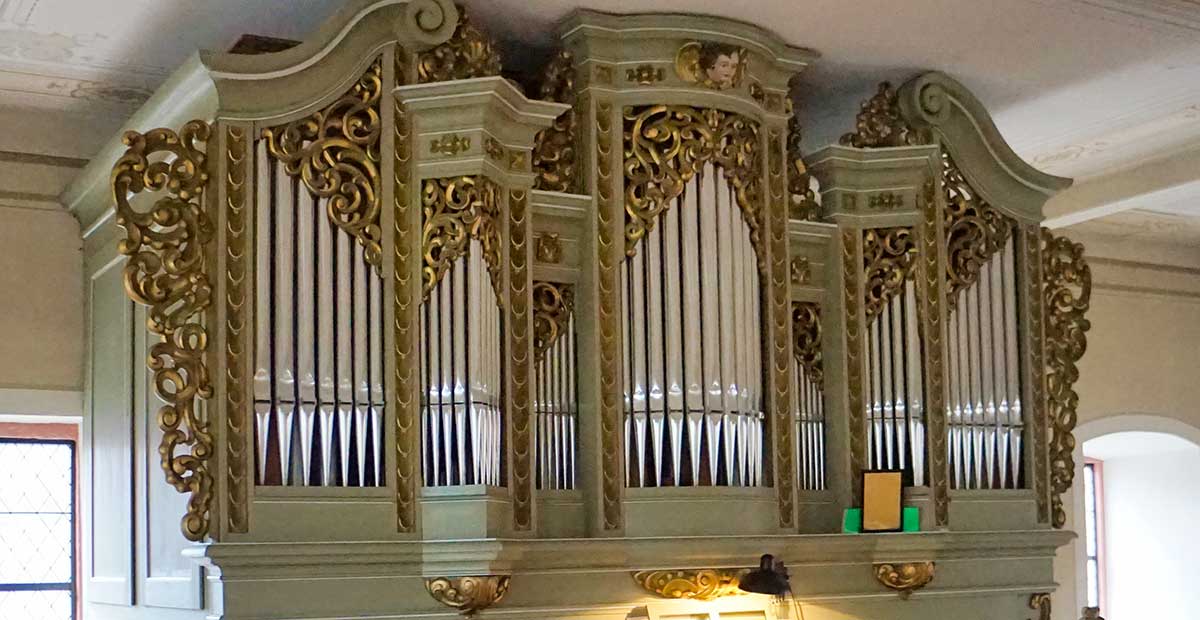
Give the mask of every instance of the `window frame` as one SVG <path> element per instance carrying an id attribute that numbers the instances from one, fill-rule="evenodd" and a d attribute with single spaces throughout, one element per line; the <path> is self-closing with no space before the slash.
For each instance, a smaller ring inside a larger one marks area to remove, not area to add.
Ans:
<path id="1" fill-rule="evenodd" d="M 1102 611 L 1106 609 L 1107 582 L 1106 577 L 1107 572 L 1105 538 L 1105 513 L 1103 461 L 1085 456 L 1083 466 L 1085 470 L 1090 470 L 1091 489 L 1093 498 L 1093 507 L 1091 513 L 1094 532 L 1087 532 L 1087 514 L 1084 515 L 1084 555 L 1085 586 L 1084 598 L 1088 606 L 1095 607 Z M 1092 605 L 1087 586 L 1087 572 L 1089 563 L 1094 561 L 1096 565 L 1097 579 L 1097 594 L 1095 605 Z M 1092 538 L 1094 554 L 1089 554 L 1087 548 L 1088 538 Z M 1086 498 L 1087 489 L 1085 488 L 1084 510 L 1087 511 Z M 1088 476 L 1084 475 L 1084 485 L 1088 484 Z"/>

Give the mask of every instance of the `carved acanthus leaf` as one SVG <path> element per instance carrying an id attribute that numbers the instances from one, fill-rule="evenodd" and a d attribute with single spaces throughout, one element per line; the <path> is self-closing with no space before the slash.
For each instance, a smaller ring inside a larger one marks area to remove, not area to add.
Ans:
<path id="1" fill-rule="evenodd" d="M 501 59 L 492 40 L 472 24 L 464 7 L 460 6 L 458 23 L 454 32 L 449 40 L 419 55 L 417 65 L 417 75 L 419 83 L 429 83 L 501 75 Z"/>
<path id="2" fill-rule="evenodd" d="M 910 228 L 896 227 L 894 228 L 872 229 L 864 230 L 863 245 L 865 309 L 867 319 L 870 320 L 881 312 L 892 297 L 903 289 L 906 281 L 911 277 L 918 253 L 917 241 Z"/>
<path id="3" fill-rule="evenodd" d="M 575 86 L 576 73 L 571 52 L 559 51 L 546 66 L 538 94 L 541 99 L 568 104 L 572 107 L 557 118 L 551 126 L 538 132 L 535 141 L 532 159 L 533 169 L 537 175 L 535 188 L 543 190 L 565 192 L 575 191 L 576 175 L 576 142 L 577 114 L 573 107 L 576 101 Z"/>
<path id="4" fill-rule="evenodd" d="M 533 318 L 535 359 L 539 362 L 545 358 L 547 352 L 559 338 L 567 334 L 568 321 L 573 310 L 574 300 L 573 287 L 569 284 L 537 281 L 533 286 L 534 313 Z"/>
<path id="5" fill-rule="evenodd" d="M 821 343 L 821 316 L 819 304 L 808 302 L 792 302 L 793 320 L 794 355 L 809 381 L 819 388 L 823 385 L 823 359 Z"/>
<path id="6" fill-rule="evenodd" d="M 422 238 L 423 270 L 423 294 L 427 298 L 456 260 L 466 252 L 470 240 L 475 239 L 480 243 L 493 288 L 499 301 L 501 294 L 499 214 L 497 187 L 488 179 L 471 176 L 424 179 L 422 191 L 423 221 Z"/>
<path id="7" fill-rule="evenodd" d="M 943 153 L 943 189 L 946 205 L 944 220 L 947 248 L 946 276 L 948 285 L 946 295 L 950 309 L 954 308 L 958 292 L 976 282 L 982 269 L 994 254 L 1002 249 L 1012 234 L 1016 223 L 998 211 L 980 197 L 970 185 L 948 154 Z"/>
<path id="8" fill-rule="evenodd" d="M 923 133 L 914 129 L 902 117 L 899 109 L 897 93 L 888 82 L 881 82 L 875 95 L 861 104 L 861 109 L 856 118 L 855 132 L 844 134 L 839 141 L 843 145 L 864 148 L 910 146 L 930 143 L 931 138 Z"/>

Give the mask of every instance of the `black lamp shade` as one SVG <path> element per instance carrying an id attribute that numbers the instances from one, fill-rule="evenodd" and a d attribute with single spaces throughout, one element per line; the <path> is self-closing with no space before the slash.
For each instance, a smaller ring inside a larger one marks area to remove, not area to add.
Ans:
<path id="1" fill-rule="evenodd" d="M 740 579 L 739 587 L 742 591 L 775 596 L 783 596 L 790 592 L 790 586 L 787 569 L 782 562 L 776 560 L 771 554 L 765 554 L 761 557 L 759 568 L 751 571 Z"/>

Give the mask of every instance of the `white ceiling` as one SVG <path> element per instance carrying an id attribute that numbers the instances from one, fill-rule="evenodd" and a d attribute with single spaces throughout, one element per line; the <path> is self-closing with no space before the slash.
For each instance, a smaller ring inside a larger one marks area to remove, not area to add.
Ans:
<path id="1" fill-rule="evenodd" d="M 802 78 L 800 94 L 809 147 L 827 143 L 852 127 L 857 105 L 883 79 L 901 81 L 919 69 L 941 69 L 966 83 L 992 111 L 1002 132 L 1020 154 L 1047 172 L 1086 179 L 1122 172 L 1170 151 L 1200 147 L 1200 2 L 1193 0 L 906 0 L 740 0 L 467 0 L 477 21 L 506 43 L 508 66 L 536 65 L 542 57 L 527 50 L 553 46 L 554 24 L 577 6 L 615 12 L 653 11 L 710 13 L 765 25 L 791 43 L 817 50 L 823 55 Z M 24 139 L 15 147 L 0 136 L 0 151 L 19 148 L 47 155 L 87 158 L 185 57 L 198 48 L 225 49 L 242 33 L 301 39 L 341 3 L 336 0 L 0 0 L 0 108 L 26 115 L 30 109 L 59 119 L 52 125 L 81 136 L 75 146 L 65 146 L 61 135 L 41 143 Z M 1200 216 L 1200 192 L 1172 193 L 1170 203 L 1136 202 L 1128 206 Z"/>

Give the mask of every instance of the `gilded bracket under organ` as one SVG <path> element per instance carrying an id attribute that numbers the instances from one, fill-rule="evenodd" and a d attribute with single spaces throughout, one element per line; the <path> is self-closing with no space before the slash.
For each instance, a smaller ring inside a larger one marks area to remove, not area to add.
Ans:
<path id="1" fill-rule="evenodd" d="M 762 236 L 763 222 L 762 159 L 758 124 L 742 116 L 718 110 L 677 105 L 656 105 L 625 109 L 625 167 L 626 255 L 634 256 L 638 242 L 654 227 L 657 219 L 683 191 L 686 184 L 710 162 L 721 168 L 725 178 L 733 187 L 736 201 L 750 230 L 750 239 L 757 255 L 760 272 L 766 268 Z"/>
<path id="2" fill-rule="evenodd" d="M 379 227 L 380 199 L 379 142 L 382 130 L 379 104 L 383 89 L 381 63 L 377 57 L 347 94 L 313 114 L 280 126 L 264 129 L 262 133 L 271 156 L 283 163 L 287 174 L 300 177 L 307 189 L 316 197 L 327 201 L 327 212 L 330 220 L 345 232 L 354 236 L 364 250 L 364 259 L 379 272 L 382 265 L 381 232 Z"/>
<path id="3" fill-rule="evenodd" d="M 169 129 L 155 129 L 144 134 L 130 131 L 123 138 L 128 148 L 112 169 L 111 186 L 117 222 L 127 233 L 117 246 L 120 253 L 129 257 L 123 271 L 124 288 L 131 299 L 148 307 L 147 329 L 162 339 L 151 347 L 147 365 L 153 371 L 155 394 L 166 403 L 157 412 L 157 423 L 163 435 L 158 449 L 167 482 L 180 492 L 189 494 L 187 509 L 181 523 L 184 536 L 191 541 L 203 541 L 209 533 L 213 478 L 208 466 L 214 452 L 214 439 L 206 416 L 200 411 L 201 401 L 214 395 L 206 361 L 208 333 L 200 318 L 212 303 L 212 286 L 206 268 L 205 246 L 213 239 L 214 227 L 204 203 L 209 176 L 205 146 L 211 133 L 208 123 L 197 120 L 187 123 L 179 133 Z M 146 212 L 131 206 L 130 197 L 144 191 L 167 192 Z M 179 454 L 180 447 L 191 450 Z"/>
<path id="4" fill-rule="evenodd" d="M 645 590 L 659 597 L 669 599 L 689 599 L 708 601 L 726 596 L 743 594 L 739 587 L 741 577 L 748 571 L 744 569 L 715 569 L 688 569 L 639 571 L 632 574 L 634 581 Z"/>

